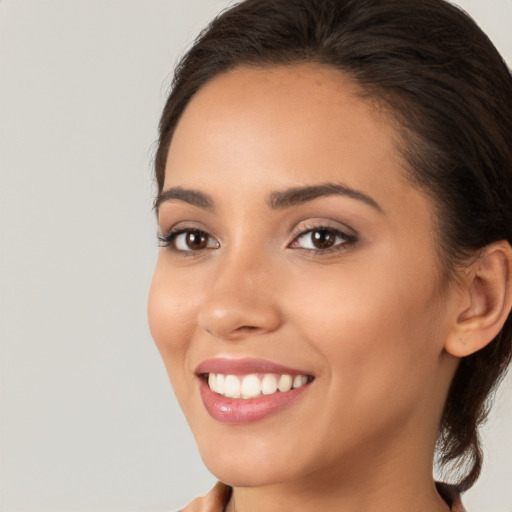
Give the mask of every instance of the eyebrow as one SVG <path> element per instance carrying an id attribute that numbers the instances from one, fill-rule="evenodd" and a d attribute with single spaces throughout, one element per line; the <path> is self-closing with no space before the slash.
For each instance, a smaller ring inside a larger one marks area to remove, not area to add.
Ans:
<path id="1" fill-rule="evenodd" d="M 173 187 L 159 193 L 154 203 L 153 208 L 157 213 L 161 204 L 168 201 L 178 201 L 193 205 L 203 209 L 210 210 L 214 210 L 214 202 L 209 196 L 199 191 L 191 189 L 185 189 L 181 187 Z"/>
<path id="2" fill-rule="evenodd" d="M 361 201 L 375 209 L 382 214 L 383 211 L 379 204 L 371 197 L 360 191 L 341 184 L 333 183 L 324 183 L 322 184 L 313 186 L 297 187 L 291 188 L 283 191 L 273 192 L 270 196 L 267 202 L 272 209 L 284 209 L 294 205 L 305 203 L 319 198 L 334 195 L 338 195 L 347 197 Z"/>
<path id="3" fill-rule="evenodd" d="M 295 205 L 302 204 L 323 197 L 335 195 L 343 196 L 359 200 L 377 210 L 378 212 L 383 213 L 383 211 L 379 204 L 371 197 L 360 191 L 344 185 L 335 183 L 324 183 L 319 185 L 290 188 L 282 191 L 277 191 L 270 194 L 267 200 L 267 204 L 274 210 L 281 210 Z M 154 209 L 157 213 L 161 204 L 168 201 L 179 201 L 211 211 L 214 211 L 214 202 L 212 198 L 205 193 L 192 189 L 185 189 L 181 187 L 172 187 L 160 193 L 157 197 L 154 203 Z"/>

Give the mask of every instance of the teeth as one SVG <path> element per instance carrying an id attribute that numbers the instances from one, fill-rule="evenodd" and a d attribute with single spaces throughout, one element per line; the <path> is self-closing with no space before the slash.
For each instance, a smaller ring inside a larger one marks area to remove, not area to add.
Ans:
<path id="1" fill-rule="evenodd" d="M 307 378 L 307 377 L 303 375 L 299 375 L 295 377 L 293 381 L 293 388 L 297 388 L 302 386 L 306 384 L 308 379 Z"/>
<path id="2" fill-rule="evenodd" d="M 262 393 L 265 395 L 272 394 L 276 392 L 277 390 L 277 380 L 275 375 L 271 374 L 267 374 L 263 377 L 261 385 Z"/>
<path id="3" fill-rule="evenodd" d="M 297 375 L 293 377 L 287 374 L 282 375 L 266 374 L 260 376 L 256 374 L 251 374 L 243 376 L 216 374 L 210 373 L 208 376 L 208 384 L 211 390 L 226 397 L 247 399 L 254 398 L 264 395 L 269 395 L 278 392 L 286 392 L 294 388 L 298 388 L 307 384 L 309 380 L 306 375 Z"/>
<path id="4" fill-rule="evenodd" d="M 279 379 L 277 386 L 278 386 L 279 391 L 284 392 L 288 391 L 292 388 L 293 380 L 292 382 L 292 377 L 289 375 L 282 375 Z"/>
<path id="5" fill-rule="evenodd" d="M 210 373 L 208 377 L 208 384 L 211 390 L 215 390 L 216 391 L 218 389 L 216 384 L 217 378 L 216 374 Z"/>
<path id="6" fill-rule="evenodd" d="M 231 398 L 239 398 L 241 391 L 241 386 L 240 381 L 237 376 L 231 375 L 227 375 L 225 379 L 224 386 L 224 396 Z"/>
<path id="7" fill-rule="evenodd" d="M 259 396 L 261 393 L 261 385 L 260 380 L 257 375 L 248 375 L 243 378 L 241 388 L 241 393 L 243 398 L 253 398 Z"/>
<path id="8" fill-rule="evenodd" d="M 225 390 L 225 375 L 219 373 L 216 377 L 215 388 L 216 392 L 220 394 L 224 394 Z"/>

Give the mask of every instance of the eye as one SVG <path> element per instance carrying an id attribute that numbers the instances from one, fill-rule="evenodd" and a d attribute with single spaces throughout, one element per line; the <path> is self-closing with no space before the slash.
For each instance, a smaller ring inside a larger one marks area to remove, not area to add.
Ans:
<path id="1" fill-rule="evenodd" d="M 327 252 L 330 250 L 336 250 L 355 242 L 355 237 L 344 233 L 336 229 L 328 227 L 317 227 L 302 232 L 296 237 L 290 246 L 292 248 L 297 248 Z"/>
<path id="2" fill-rule="evenodd" d="M 190 252 L 218 248 L 220 244 L 210 235 L 204 231 L 196 229 L 181 229 L 171 230 L 171 232 L 164 236 L 159 236 L 160 247 L 168 247 L 177 252 Z"/>

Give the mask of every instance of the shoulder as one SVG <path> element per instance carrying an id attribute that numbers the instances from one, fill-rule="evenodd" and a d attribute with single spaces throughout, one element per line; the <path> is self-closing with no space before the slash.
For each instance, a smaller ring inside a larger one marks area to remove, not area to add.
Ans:
<path id="1" fill-rule="evenodd" d="M 224 508 L 228 501 L 231 494 L 231 488 L 219 481 L 212 490 L 205 496 L 196 499 L 180 512 L 223 512 Z"/>

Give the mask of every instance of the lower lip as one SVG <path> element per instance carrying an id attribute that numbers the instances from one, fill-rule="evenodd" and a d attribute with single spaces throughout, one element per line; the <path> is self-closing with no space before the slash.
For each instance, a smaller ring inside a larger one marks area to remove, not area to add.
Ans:
<path id="1" fill-rule="evenodd" d="M 241 399 L 227 398 L 212 391 L 204 380 L 200 378 L 200 391 L 203 402 L 207 411 L 216 420 L 224 423 L 235 424 L 240 424 L 254 422 L 272 415 L 287 407 L 297 400 L 309 386 L 309 384 L 304 385 L 286 392 L 277 392 L 272 394 L 250 399 Z"/>

